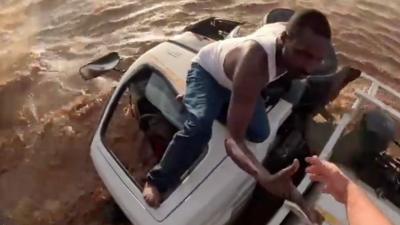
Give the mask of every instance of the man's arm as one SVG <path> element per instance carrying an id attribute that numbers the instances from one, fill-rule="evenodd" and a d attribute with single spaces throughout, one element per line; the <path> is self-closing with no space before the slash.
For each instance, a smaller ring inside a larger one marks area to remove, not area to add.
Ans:
<path id="1" fill-rule="evenodd" d="M 237 165 L 251 175 L 268 191 L 273 194 L 295 202 L 304 210 L 312 222 L 320 222 L 320 218 L 317 212 L 313 209 L 307 206 L 302 196 L 295 187 L 291 180 L 292 175 L 298 170 L 299 166 L 298 160 L 294 160 L 293 164 L 272 175 L 268 172 L 247 147 L 245 143 L 245 136 L 251 119 L 255 111 L 256 103 L 260 97 L 262 89 L 269 80 L 268 62 L 268 58 L 267 54 L 262 47 L 256 42 L 252 41 L 248 41 L 234 54 L 236 57 L 233 70 L 231 72 L 233 83 L 233 87 L 228 112 L 227 125 L 231 138 L 228 138 L 225 142 L 227 153 Z M 228 52 L 228 61 L 230 56 Z"/>
<path id="2" fill-rule="evenodd" d="M 382 225 L 390 225 L 392 224 L 384 215 L 368 198 L 361 188 L 359 187 L 346 176 L 343 173 L 336 165 L 324 160 L 320 160 L 318 157 L 314 156 L 306 159 L 306 161 L 311 165 L 305 170 L 310 174 L 310 178 L 314 181 L 320 182 L 325 185 L 324 192 L 331 194 L 336 200 L 344 204 L 345 204 L 348 218 L 350 225 L 373 225 L 377 224 Z"/>
<path id="3" fill-rule="evenodd" d="M 350 182 L 347 189 L 347 194 L 346 207 L 349 223 L 351 225 L 372 225 L 376 224 L 385 225 L 393 225 L 384 215 L 371 201 L 361 189 L 357 185 L 352 182 Z"/>
<path id="4" fill-rule="evenodd" d="M 228 111 L 227 124 L 230 135 L 243 152 L 236 152 L 236 154 L 243 154 L 236 157 L 232 157 L 239 167 L 240 167 L 257 179 L 260 174 L 269 174 L 255 157 L 253 153 L 248 149 L 245 143 L 245 137 L 248 126 L 254 114 L 256 103 L 260 95 L 262 89 L 268 81 L 268 58 L 267 54 L 262 47 L 256 41 L 248 41 L 238 49 L 234 49 L 236 58 L 232 73 L 233 87 Z M 234 159 L 243 159 L 244 163 Z M 231 57 L 229 53 L 227 57 Z M 233 152 L 228 152 L 229 154 Z"/>

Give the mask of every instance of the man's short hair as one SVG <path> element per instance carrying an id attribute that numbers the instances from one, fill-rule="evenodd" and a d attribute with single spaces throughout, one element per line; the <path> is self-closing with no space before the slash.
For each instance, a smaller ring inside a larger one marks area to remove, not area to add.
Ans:
<path id="1" fill-rule="evenodd" d="M 286 30 L 289 36 L 295 36 L 299 34 L 306 28 L 308 28 L 318 35 L 326 38 L 330 40 L 331 38 L 331 29 L 328 21 L 325 15 L 321 12 L 317 10 L 313 9 L 306 9 L 297 12 L 292 16 L 287 25 Z"/>

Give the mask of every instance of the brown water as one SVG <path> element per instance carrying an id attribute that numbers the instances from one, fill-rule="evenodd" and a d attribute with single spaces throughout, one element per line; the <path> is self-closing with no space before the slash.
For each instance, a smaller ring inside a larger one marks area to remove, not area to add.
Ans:
<path id="1" fill-rule="evenodd" d="M 102 210 L 110 198 L 94 170 L 89 155 L 89 143 L 102 108 L 116 82 L 108 77 L 89 82 L 82 81 L 77 74 L 78 67 L 91 59 L 110 51 L 119 51 L 122 55 L 135 59 L 147 49 L 177 33 L 190 22 L 212 15 L 248 22 L 245 26 L 247 31 L 254 29 L 266 12 L 275 7 L 283 6 L 295 8 L 316 7 L 328 15 L 334 30 L 334 39 L 341 62 L 362 69 L 400 91 L 400 33 L 398 26 L 400 22 L 400 1 L 394 0 L 281 0 L 248 1 L 242 0 L 197 1 L 183 0 L 142 0 L 1 0 L 0 5 L 0 195 L 0 224 L 107 224 L 108 220 Z M 388 102 L 395 103 L 393 99 L 387 98 Z"/>

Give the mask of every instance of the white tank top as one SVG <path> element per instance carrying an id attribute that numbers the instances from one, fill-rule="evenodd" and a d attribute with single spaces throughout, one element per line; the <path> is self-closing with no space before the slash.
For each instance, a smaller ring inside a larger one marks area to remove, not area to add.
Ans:
<path id="1" fill-rule="evenodd" d="M 231 50 L 240 45 L 245 41 L 249 40 L 253 40 L 259 43 L 264 49 L 268 56 L 269 82 L 275 81 L 278 77 L 276 73 L 276 41 L 285 29 L 285 23 L 274 23 L 272 24 L 267 24 L 248 36 L 242 37 L 223 40 L 212 43 L 202 48 L 192 61 L 197 63 L 203 67 L 206 71 L 210 73 L 219 84 L 224 87 L 232 90 L 232 82 L 225 73 L 223 65 L 227 53 Z"/>

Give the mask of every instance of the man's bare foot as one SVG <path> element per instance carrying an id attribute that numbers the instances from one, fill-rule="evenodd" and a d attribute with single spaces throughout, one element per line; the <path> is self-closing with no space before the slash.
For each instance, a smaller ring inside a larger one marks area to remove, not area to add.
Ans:
<path id="1" fill-rule="evenodd" d="M 148 182 L 146 182 L 143 191 L 143 196 L 148 205 L 155 208 L 158 208 L 160 204 L 161 198 L 161 196 L 159 192 L 156 187 Z"/>

